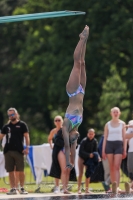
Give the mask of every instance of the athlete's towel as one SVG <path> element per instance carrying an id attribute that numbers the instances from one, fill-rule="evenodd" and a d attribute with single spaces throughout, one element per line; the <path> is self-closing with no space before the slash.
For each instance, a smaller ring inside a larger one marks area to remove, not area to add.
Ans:
<path id="1" fill-rule="evenodd" d="M 40 145 L 30 146 L 29 149 L 29 154 L 27 155 L 27 159 L 29 166 L 30 164 L 31 170 L 32 171 L 35 181 L 36 179 L 36 184 L 39 184 L 42 180 L 43 173 L 44 175 L 49 174 L 50 169 L 52 160 L 52 151 L 49 145 L 50 144 L 42 144 L 44 145 Z"/>

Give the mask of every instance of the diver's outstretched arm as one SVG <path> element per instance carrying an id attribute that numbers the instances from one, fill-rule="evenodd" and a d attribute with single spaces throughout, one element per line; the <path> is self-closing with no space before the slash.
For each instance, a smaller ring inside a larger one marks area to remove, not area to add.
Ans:
<path id="1" fill-rule="evenodd" d="M 69 135 L 71 124 L 68 119 L 65 119 L 63 123 L 62 132 L 64 140 L 65 153 L 66 161 L 66 167 L 71 169 L 73 167 L 71 163 L 70 162 L 70 146 Z"/>
<path id="2" fill-rule="evenodd" d="M 77 140 L 75 140 L 75 142 L 71 144 L 71 150 L 70 148 L 71 158 L 71 162 L 74 167 L 75 163 L 75 160 L 76 152 Z"/>

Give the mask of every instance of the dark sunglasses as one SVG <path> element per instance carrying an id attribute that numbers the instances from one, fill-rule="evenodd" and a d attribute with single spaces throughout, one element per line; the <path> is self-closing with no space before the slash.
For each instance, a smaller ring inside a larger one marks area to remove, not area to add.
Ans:
<path id="1" fill-rule="evenodd" d="M 56 120 L 54 121 L 56 122 L 60 122 L 62 120 L 58 119 Z"/>
<path id="2" fill-rule="evenodd" d="M 8 117 L 15 116 L 15 114 L 11 114 L 9 115 L 8 116 Z"/>

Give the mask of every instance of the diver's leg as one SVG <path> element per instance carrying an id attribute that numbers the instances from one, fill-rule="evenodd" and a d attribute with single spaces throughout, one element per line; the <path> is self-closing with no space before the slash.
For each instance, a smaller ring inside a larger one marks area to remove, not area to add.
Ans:
<path id="1" fill-rule="evenodd" d="M 81 34 L 80 35 L 80 39 L 75 49 L 74 54 L 74 65 L 72 70 L 68 81 L 66 86 L 66 90 L 70 93 L 72 93 L 76 91 L 80 84 L 81 68 L 81 57 L 83 49 L 83 47 L 86 42 L 86 38 L 88 37 L 89 28 L 90 27 L 86 26 L 85 27 Z"/>
<path id="2" fill-rule="evenodd" d="M 85 91 L 86 81 L 86 74 L 85 63 L 85 59 L 86 47 L 87 39 L 89 38 L 86 38 L 85 43 L 84 43 L 81 57 L 81 70 L 80 83 L 82 86 Z"/>

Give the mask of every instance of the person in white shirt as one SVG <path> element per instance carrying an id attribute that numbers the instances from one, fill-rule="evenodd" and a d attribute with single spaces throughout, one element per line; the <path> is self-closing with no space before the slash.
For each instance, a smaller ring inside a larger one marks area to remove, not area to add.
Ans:
<path id="1" fill-rule="evenodd" d="M 126 156 L 126 147 L 125 132 L 126 134 L 125 122 L 119 119 L 121 113 L 119 108 L 117 107 L 115 107 L 111 109 L 111 113 L 110 113 L 112 118 L 110 121 L 106 123 L 104 130 L 104 138 L 102 152 L 102 159 L 106 159 L 106 157 L 107 157 L 109 164 L 111 181 L 112 185 L 112 192 L 115 193 L 116 193 L 120 191 L 119 187 L 120 177 L 120 168 L 122 160 L 122 158 L 125 158 Z"/>
<path id="2" fill-rule="evenodd" d="M 131 185 L 127 183 L 126 184 L 126 188 L 127 186 L 126 190 L 130 192 L 133 192 L 133 120 L 130 120 L 127 126 L 126 124 L 127 129 L 128 128 L 126 132 L 126 136 L 125 134 L 126 139 L 128 139 L 128 150 L 127 161 L 128 175 L 131 181 Z"/>

